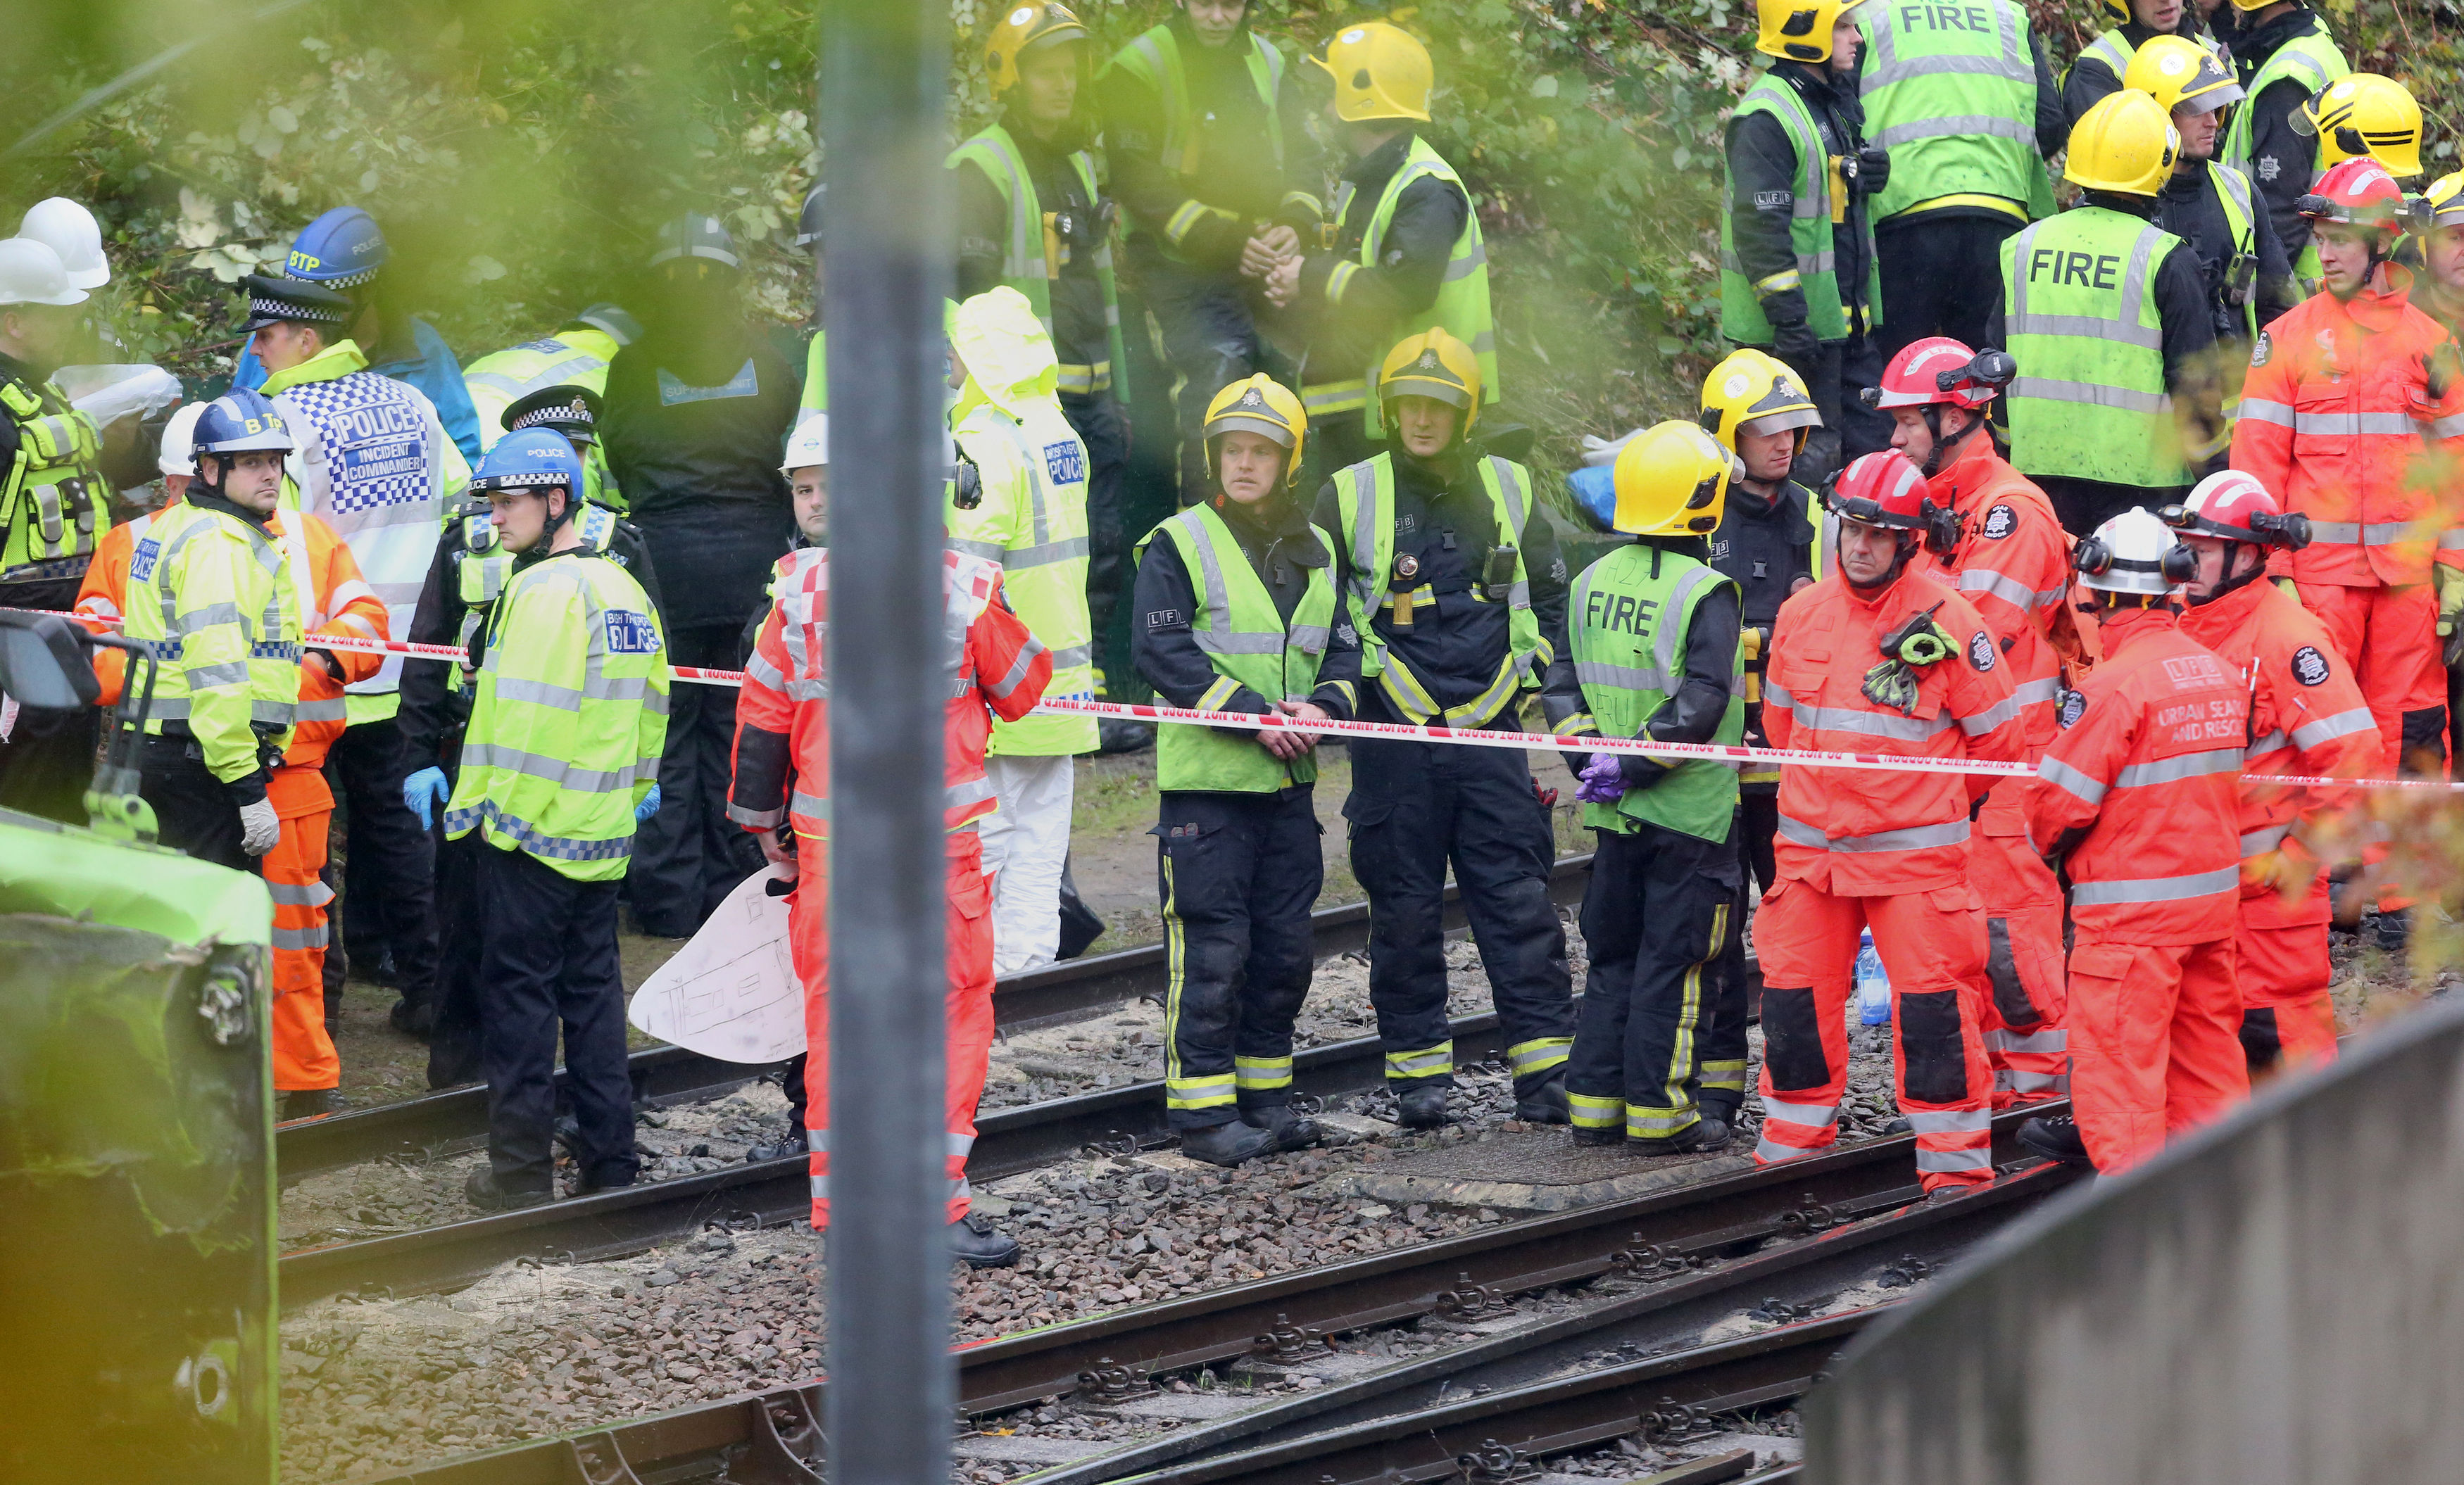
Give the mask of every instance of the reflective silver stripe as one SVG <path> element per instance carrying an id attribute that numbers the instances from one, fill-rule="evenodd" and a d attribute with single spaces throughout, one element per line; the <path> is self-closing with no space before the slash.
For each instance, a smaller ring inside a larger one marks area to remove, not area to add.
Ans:
<path id="1" fill-rule="evenodd" d="M 1990 1147 L 1982 1147 L 1969 1149 L 1937 1150 L 1920 1147 L 1915 1153 L 1915 1166 L 1921 1173 L 1991 1172 Z"/>
<path id="2" fill-rule="evenodd" d="M 977 804 L 993 801 L 997 798 L 997 793 L 987 777 L 979 775 L 976 778 L 946 784 L 943 802 L 945 811 L 953 809 L 964 809 Z"/>
<path id="3" fill-rule="evenodd" d="M 1798 725 L 1824 731 L 1843 732 L 1907 741 L 1925 741 L 1956 725 L 1947 713 L 1929 719 L 1814 706 L 1790 700 L 1785 692 L 1772 688 L 1766 690 L 1767 703 L 1785 701 Z"/>
<path id="4" fill-rule="evenodd" d="M 1869 142 L 1887 150 L 1921 140 L 1949 136 L 1985 136 L 2034 144 L 2030 126 L 2018 120 L 1989 115 L 1934 117 L 1893 125 L 1877 133 Z"/>
<path id="5" fill-rule="evenodd" d="M 187 667 L 185 673 L 191 689 L 246 684 L 249 677 L 248 664 L 245 660 Z"/>
<path id="6" fill-rule="evenodd" d="M 1964 843 L 1970 839 L 1969 820 L 1965 817 L 1935 824 L 1896 829 L 1859 837 L 1830 838 L 1814 826 L 1782 814 L 1778 819 L 1778 833 L 1795 843 L 1833 852 L 1859 853 L 1922 849 Z"/>
<path id="7" fill-rule="evenodd" d="M 2367 709 L 2355 709 L 2302 724 L 2293 729 L 2290 735 L 2294 745 L 2305 750 L 2341 736 L 2362 733 L 2375 730 L 2377 724 Z"/>
<path id="8" fill-rule="evenodd" d="M 1005 568 L 1012 572 L 1087 557 L 1089 554 L 1089 539 L 1083 535 L 1032 546 L 1010 548 L 995 554 L 994 559 L 1001 561 Z"/>
<path id="9" fill-rule="evenodd" d="M 2247 749 L 2247 759 L 2255 759 L 2273 752 L 2289 748 L 2291 741 L 2285 732 L 2279 730 L 2255 739 Z"/>
<path id="10" fill-rule="evenodd" d="M 2048 1074 L 2014 1068 L 1996 1070 L 1994 1078 L 1996 1091 L 2010 1091 L 2029 1095 L 2065 1094 L 2070 1091 L 2070 1080 L 2067 1072 L 2059 1074 Z"/>
<path id="11" fill-rule="evenodd" d="M 2075 884 L 2072 896 L 2073 906 L 2162 903 L 2187 900 L 2233 890 L 2239 884 L 2238 866 L 2176 877 L 2081 883 Z"/>
<path id="12" fill-rule="evenodd" d="M 2168 394 L 2151 394 L 2115 387 L 2022 376 L 2013 382 L 2011 396 L 2100 406 L 2152 415 L 2170 413 L 2172 404 Z M 2119 328 L 2117 322 L 2099 320 L 2108 330 Z"/>
<path id="13" fill-rule="evenodd" d="M 782 808 L 757 812 L 730 801 L 726 811 L 728 818 L 736 823 L 757 829 L 772 829 L 784 822 L 786 813 Z"/>
<path id="14" fill-rule="evenodd" d="M 1671 689 L 1670 676 L 1663 670 L 1648 670 L 1598 662 L 1577 660 L 1574 664 L 1578 682 L 1584 685 L 1600 685 L 1665 694 Z"/>
<path id="15" fill-rule="evenodd" d="M 1959 591 L 1990 594 L 2022 609 L 2033 607 L 2036 593 L 2019 582 L 1998 572 L 1987 569 L 1968 569 L 1959 575 Z"/>
<path id="16" fill-rule="evenodd" d="M 277 926 L 272 929 L 272 948 L 277 950 L 304 951 L 328 947 L 329 931 L 326 925 L 321 922 L 312 928 L 300 929 L 287 928 Z"/>
<path id="17" fill-rule="evenodd" d="M 810 1197 L 816 1200 L 827 1200 L 829 1196 L 829 1178 L 825 1175 L 810 1176 Z"/>
<path id="18" fill-rule="evenodd" d="M 1957 719 L 1964 734 L 1971 737 L 1986 735 L 2018 715 L 2023 704 L 2014 693 L 1982 711 Z"/>
<path id="19" fill-rule="evenodd" d="M 347 721 L 347 701 L 342 697 L 326 699 L 299 701 L 295 707 L 294 717 L 296 722 Z"/>
<path id="20" fill-rule="evenodd" d="M 744 673 L 748 682 L 759 684 L 776 691 L 783 691 L 788 684 L 787 677 L 779 667 L 757 650 L 745 663 Z"/>
<path id="21" fill-rule="evenodd" d="M 181 636 L 191 635 L 204 628 L 222 624 L 242 625 L 245 622 L 243 613 L 236 603 L 219 602 L 203 605 L 184 613 L 166 614 L 166 626 L 173 635 Z M 176 596 L 165 593 L 166 608 Z"/>
<path id="22" fill-rule="evenodd" d="M 947 1133 L 945 1137 L 945 1152 L 948 1157 L 963 1160 L 970 1155 L 975 1139 L 973 1134 Z"/>
<path id="23" fill-rule="evenodd" d="M 1031 670 L 1034 660 L 1045 651 L 1041 642 L 1029 635 L 1027 642 L 1021 649 L 1009 671 L 998 681 L 984 684 L 983 688 L 987 696 L 996 701 L 1006 699 L 1024 681 Z"/>
<path id="24" fill-rule="evenodd" d="M 303 884 L 278 883 L 268 881 L 267 885 L 272 900 L 275 905 L 315 907 L 323 906 L 333 900 L 334 890 L 319 880 Z"/>
<path id="25" fill-rule="evenodd" d="M 1831 1127 L 1838 1119 L 1839 1107 L 1837 1103 L 1827 1105 L 1791 1103 L 1765 1096 L 1762 1102 L 1767 1119 L 1778 1120 L 1801 1126 L 1815 1128 Z"/>
<path id="26" fill-rule="evenodd" d="M 2292 828 L 2290 821 L 2244 833 L 2239 838 L 2241 857 L 2246 860 L 2267 854 L 2280 846 Z"/>
<path id="27" fill-rule="evenodd" d="M 2317 413 L 2294 411 L 2290 424 L 2297 436 L 2343 437 L 2369 435 L 2409 437 L 2420 434 L 2425 426 L 2404 413 L 2365 412 Z"/>
<path id="28" fill-rule="evenodd" d="M 1052 651 L 1056 672 L 1091 665 L 1091 645 L 1077 645 Z"/>
<path id="29" fill-rule="evenodd" d="M 2013 688 L 2013 697 L 2023 706 L 2053 702 L 2057 699 L 2060 688 L 2059 677 L 2047 677 L 2041 679 L 2019 682 Z"/>
<path id="30" fill-rule="evenodd" d="M 1930 1134 L 1982 1133 L 1990 1128 L 1991 1109 L 1971 1110 L 1910 1111 L 1906 1114 L 1913 1132 L 1920 1135 Z"/>
<path id="31" fill-rule="evenodd" d="M 1994 57 L 1950 55 L 1914 58 L 1867 71 L 1862 79 L 1861 91 L 1868 98 L 1877 89 L 1916 76 L 1967 75 L 2034 85 L 2034 73 L 2013 68 L 2008 61 Z M 1888 33 L 1877 26 L 1877 42 Z"/>
<path id="32" fill-rule="evenodd" d="M 2236 417 L 2291 428 L 2295 421 L 2295 409 L 2288 404 L 2269 400 L 2246 397 L 2237 404 Z"/>
<path id="33" fill-rule="evenodd" d="M 828 797 L 810 794 L 800 788 L 792 793 L 790 807 L 793 814 L 825 821 L 831 817 Z"/>
<path id="34" fill-rule="evenodd" d="M 818 1153 L 826 1154 L 829 1149 L 829 1134 L 827 1128 L 808 1128 L 806 1132 L 808 1153 Z"/>
<path id="35" fill-rule="evenodd" d="M 1988 1048 L 2021 1054 L 2057 1054 L 2067 1051 L 2067 1032 L 2060 1028 L 2051 1028 L 2024 1034 L 2003 1029 L 1995 1029 L 1985 1034 L 1984 1043 Z"/>
<path id="36" fill-rule="evenodd" d="M 2435 419 L 2425 426 L 2430 436 L 2440 438 L 2453 438 L 2464 435 L 2464 413 Z"/>
<path id="37" fill-rule="evenodd" d="M 1821 1147 L 1803 1147 L 1782 1144 L 1774 1139 L 1768 1131 L 1771 1126 L 1767 1120 L 1766 1132 L 1757 1144 L 1755 1154 L 1757 1161 L 1766 1164 L 1775 1164 L 1826 1152 Z"/>
<path id="38" fill-rule="evenodd" d="M 2048 757 L 2039 764 L 2039 776 L 2046 782 L 2060 787 L 2089 805 L 2101 804 L 2109 786 L 2061 760 Z"/>
<path id="39" fill-rule="evenodd" d="M 1001 561 L 1008 550 L 1001 543 L 956 537 L 950 537 L 944 542 L 947 549 L 982 559 L 997 562 Z"/>
<path id="40" fill-rule="evenodd" d="M 2238 748 L 2207 751 L 2124 767 L 2116 776 L 2114 788 L 2143 787 L 2222 774 L 2239 774 L 2244 760 L 2243 749 Z"/>
<path id="41" fill-rule="evenodd" d="M 588 794 L 605 794 L 632 788 L 640 780 L 637 763 L 610 771 L 575 769 L 569 760 L 545 756 L 496 743 L 466 743 L 461 753 L 461 767 L 504 769 L 566 789 Z"/>
<path id="42" fill-rule="evenodd" d="M 2405 538 L 2413 522 L 2391 522 L 2364 524 L 2347 522 L 2311 522 L 2312 541 L 2321 543 L 2371 546 L 2391 544 Z"/>

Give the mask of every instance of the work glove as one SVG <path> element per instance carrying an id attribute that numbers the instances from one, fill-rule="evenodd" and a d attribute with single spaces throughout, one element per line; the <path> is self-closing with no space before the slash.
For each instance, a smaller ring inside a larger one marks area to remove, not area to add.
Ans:
<path id="1" fill-rule="evenodd" d="M 2292 859 L 2280 847 L 2243 860 L 2240 866 L 2241 880 L 2245 887 L 2261 888 L 2282 892 L 2307 885 L 2310 873 L 2304 863 Z"/>
<path id="2" fill-rule="evenodd" d="M 2443 640 L 2443 664 L 2453 669 L 2464 656 L 2464 624 L 2458 624 L 2459 615 L 2464 615 L 2464 570 L 2434 563 L 2431 568 L 2431 579 L 2437 601 L 2436 634 Z"/>
<path id="3" fill-rule="evenodd" d="M 1860 687 L 1863 695 L 1878 706 L 1899 710 L 1903 715 L 1912 716 L 1919 698 L 1919 688 L 1915 674 L 1905 663 L 1897 659 L 1883 661 L 1867 671 Z"/>
<path id="4" fill-rule="evenodd" d="M 1618 801 L 1627 790 L 1620 757 L 1614 753 L 1595 752 L 1580 774 L 1576 798 L 1585 803 L 1613 804 Z"/>
<path id="5" fill-rule="evenodd" d="M 1774 326 L 1774 356 L 1800 371 L 1812 365 L 1819 358 L 1821 342 L 1807 321 L 1801 319 Z"/>
<path id="6" fill-rule="evenodd" d="M 647 820 L 657 813 L 661 804 L 661 793 L 659 784 L 653 782 L 649 792 L 635 806 L 634 815 L 637 824 Z"/>
<path id="7" fill-rule="evenodd" d="M 1857 182 L 1859 193 L 1869 199 L 1880 194 L 1885 189 L 1890 174 L 1891 164 L 1887 149 L 1877 144 L 1868 143 L 1862 146 L 1858 155 Z"/>
<path id="8" fill-rule="evenodd" d="M 450 797 L 451 789 L 442 768 L 430 766 L 409 775 L 403 783 L 403 798 L 407 808 L 418 818 L 424 830 L 432 828 L 434 807 L 443 805 Z"/>
<path id="9" fill-rule="evenodd" d="M 277 843 L 279 833 L 279 820 L 275 807 L 268 798 L 261 797 L 240 806 L 239 815 L 242 827 L 242 847 L 247 856 L 262 857 Z"/>

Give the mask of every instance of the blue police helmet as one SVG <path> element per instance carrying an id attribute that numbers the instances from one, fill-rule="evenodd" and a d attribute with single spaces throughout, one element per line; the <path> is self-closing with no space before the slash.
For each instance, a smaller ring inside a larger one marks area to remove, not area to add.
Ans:
<path id="1" fill-rule="evenodd" d="M 245 451 L 267 450 L 290 451 L 296 448 L 285 421 L 271 400 L 255 389 L 235 388 L 210 403 L 200 412 L 194 426 L 193 448 L 195 454 L 233 454 Z"/>
<path id="2" fill-rule="evenodd" d="M 286 267 L 287 275 L 339 290 L 369 283 L 388 259 L 388 247 L 380 227 L 366 211 L 354 206 L 331 208 L 305 227 L 295 239 Z"/>
<path id="3" fill-rule="evenodd" d="M 563 434 L 546 426 L 534 426 L 510 432 L 488 450 L 469 484 L 473 491 L 563 486 L 574 502 L 580 500 L 584 485 L 583 466 L 572 445 Z"/>

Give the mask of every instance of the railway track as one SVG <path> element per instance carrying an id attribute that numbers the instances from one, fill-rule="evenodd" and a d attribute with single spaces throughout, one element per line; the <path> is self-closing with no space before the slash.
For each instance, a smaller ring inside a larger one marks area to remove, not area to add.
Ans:
<path id="1" fill-rule="evenodd" d="M 1139 1387 L 1163 1375 L 1237 1362 L 1263 1348 L 1305 1355 L 1330 1338 L 1430 1321 L 1462 1326 L 1513 1297 L 1609 1279 L 1625 1291 L 1569 1317 L 1505 1330 L 1430 1356 L 1041 1474 L 1038 1480 L 1079 1485 L 1161 1472 L 1179 1485 L 1211 1481 L 1431 1479 L 1460 1471 L 1457 1455 L 1497 1440 L 1527 1457 L 1637 1432 L 1666 1396 L 1693 1419 L 1793 1398 L 1861 1320 L 1833 1316 L 1711 1346 L 1690 1345 L 1705 1325 L 1760 1300 L 1769 1316 L 1787 1320 L 1860 1283 L 1914 1279 L 2072 1179 L 2066 1171 L 2036 1166 L 1957 1200 L 1922 1202 L 1913 1184 L 1913 1138 L 1901 1135 L 1768 1169 L 1553 1215 L 964 1347 L 957 1355 L 961 1410 L 978 1416 L 1075 1394 L 1080 1407 L 1130 1407 Z M 563 1485 L 567 1481 L 819 1481 L 821 1385 L 788 1387 L 385 1477 L 392 1485 Z M 2010 1135 L 2041 1106 L 1996 1120 L 1998 1154 L 2015 1157 Z M 1606 1349 L 1617 1361 L 1558 1377 Z M 1476 1397 L 1429 1397 L 1457 1387 L 1484 1387 Z"/>
<path id="2" fill-rule="evenodd" d="M 284 1182 L 344 1167 L 394 1157 L 427 1157 L 474 1146 L 486 1136 L 486 1089 L 472 1085 L 321 1119 L 282 1124 L 276 1129 L 277 1168 Z M 1057 964 L 999 981 L 994 997 L 997 1030 L 1005 1035 L 1089 1016 L 1145 996 L 1162 996 L 1168 973 L 1164 947 L 1156 944 Z M 657 1106 L 715 1097 L 759 1076 L 766 1068 L 718 1060 L 673 1045 L 635 1052 L 628 1060 L 636 1103 Z M 1311 916 L 1315 957 L 1322 959 L 1367 946 L 1369 907 L 1362 903 L 1322 909 Z M 1551 895 L 1562 906 L 1579 904 L 1592 858 L 1586 854 L 1561 857 L 1551 877 Z M 1447 887 L 1444 926 L 1450 931 L 1466 926 L 1453 887 Z M 563 1100 L 563 1074 L 558 1073 L 560 1105 Z"/>

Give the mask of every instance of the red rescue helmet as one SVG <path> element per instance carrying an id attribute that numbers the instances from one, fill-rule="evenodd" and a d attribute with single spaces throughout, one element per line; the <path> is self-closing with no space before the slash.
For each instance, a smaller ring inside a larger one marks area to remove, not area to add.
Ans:
<path id="1" fill-rule="evenodd" d="M 1957 547 L 1963 522 L 1956 510 L 1939 505 L 1930 497 L 1926 476 L 1895 450 L 1864 454 L 1827 480 L 1820 496 L 1825 507 L 1843 520 L 1877 528 L 1918 532 L 1928 548 L 1945 557 Z"/>
<path id="2" fill-rule="evenodd" d="M 2373 228 L 2391 237 L 2404 229 L 2409 211 L 2405 195 L 2384 164 L 2366 156 L 2343 160 L 2329 167 L 2309 191 L 2297 199 L 2297 213 L 2313 222 Z"/>
<path id="3" fill-rule="evenodd" d="M 2166 525 L 2181 533 L 2298 552 L 2308 545 L 2312 535 L 2307 517 L 2298 513 L 2287 514 L 2258 478 L 2243 470 L 2228 470 L 2205 477 L 2181 504 L 2167 505 L 2157 513 Z"/>
<path id="4" fill-rule="evenodd" d="M 1979 353 L 1952 338 L 1936 336 L 1913 341 L 1893 358 L 1877 387 L 1861 389 L 1859 397 L 1866 406 L 1881 411 L 1903 406 L 1950 405 L 1971 410 L 1983 407 L 2005 389 L 2015 374 L 2015 360 L 2006 352 L 1990 347 Z"/>

